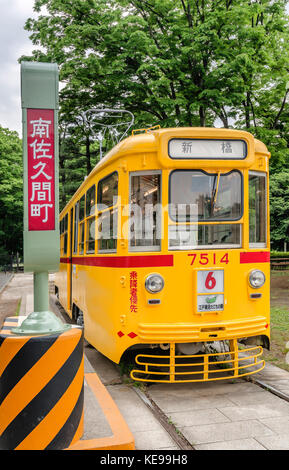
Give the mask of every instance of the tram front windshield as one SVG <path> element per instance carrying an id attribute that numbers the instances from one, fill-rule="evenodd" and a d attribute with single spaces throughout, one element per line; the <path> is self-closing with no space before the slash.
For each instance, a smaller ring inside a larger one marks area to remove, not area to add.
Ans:
<path id="1" fill-rule="evenodd" d="M 170 219 L 177 223 L 169 226 L 169 249 L 189 249 L 207 245 L 224 246 L 241 246 L 241 225 L 226 223 L 232 221 L 238 221 L 242 216 L 242 174 L 236 170 L 225 173 L 210 173 L 200 170 L 176 170 L 171 173 L 170 182 Z M 211 224 L 212 222 L 224 222 L 220 223 Z M 210 225 L 203 222 L 210 222 Z"/>

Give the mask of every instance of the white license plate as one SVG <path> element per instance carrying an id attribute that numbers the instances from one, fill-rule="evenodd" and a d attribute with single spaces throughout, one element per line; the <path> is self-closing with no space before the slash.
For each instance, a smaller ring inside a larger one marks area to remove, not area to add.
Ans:
<path id="1" fill-rule="evenodd" d="M 200 314 L 202 312 L 219 311 L 223 311 L 224 309 L 224 295 L 222 294 L 213 294 L 211 295 L 198 295 L 197 300 L 197 310 Z"/>

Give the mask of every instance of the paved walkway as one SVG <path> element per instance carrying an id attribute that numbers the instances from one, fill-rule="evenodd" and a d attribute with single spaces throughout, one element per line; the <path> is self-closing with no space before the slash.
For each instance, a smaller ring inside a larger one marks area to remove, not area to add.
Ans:
<path id="1" fill-rule="evenodd" d="M 6 273 L 1 271 L 0 274 L 0 293 L 1 293 L 5 286 L 9 281 L 12 277 L 13 274 L 10 272 L 6 272 Z"/>
<path id="2" fill-rule="evenodd" d="M 289 403 L 253 383 L 238 379 L 224 382 L 216 382 L 180 384 L 153 384 L 147 388 L 147 394 L 165 414 L 169 423 L 174 424 L 175 428 L 198 450 L 220 449 L 247 450 L 284 449 L 289 450 Z M 136 449 L 155 450 L 169 450 L 178 448 L 176 443 L 140 398 L 132 385 L 123 383 L 117 367 L 93 348 L 85 346 L 85 356 L 91 370 L 95 370 L 117 405 L 134 436 Z M 16 274 L 0 297 L 0 306 L 3 301 L 21 299 L 20 315 L 32 312 L 33 304 L 32 275 Z M 289 373 L 267 363 L 265 370 L 254 376 L 284 392 L 289 393 Z M 89 432 L 102 435 L 104 428 L 101 420 L 90 422 Z M 60 314 L 55 296 L 51 294 L 51 309 Z"/>

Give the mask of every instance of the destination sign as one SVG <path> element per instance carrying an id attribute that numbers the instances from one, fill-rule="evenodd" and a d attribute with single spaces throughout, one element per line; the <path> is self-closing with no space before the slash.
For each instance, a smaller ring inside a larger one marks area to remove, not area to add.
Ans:
<path id="1" fill-rule="evenodd" d="M 27 109 L 27 143 L 28 165 L 28 231 L 55 230 L 55 160 L 54 137 L 54 109 Z"/>
<path id="2" fill-rule="evenodd" d="M 170 139 L 168 147 L 169 157 L 176 159 L 244 159 L 247 154 L 247 148 L 246 144 L 243 140 L 203 139 Z"/>

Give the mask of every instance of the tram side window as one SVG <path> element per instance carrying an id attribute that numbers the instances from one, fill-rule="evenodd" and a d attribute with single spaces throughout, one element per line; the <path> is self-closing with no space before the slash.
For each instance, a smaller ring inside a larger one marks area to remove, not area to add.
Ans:
<path id="1" fill-rule="evenodd" d="M 67 231 L 68 223 L 68 214 L 66 214 L 64 218 L 60 221 L 60 229 L 61 243 L 61 247 L 62 253 L 63 255 L 67 254 L 67 239 L 68 235 Z"/>
<path id="2" fill-rule="evenodd" d="M 83 254 L 84 252 L 84 246 L 85 228 L 85 224 L 86 223 L 82 222 L 79 227 L 79 254 Z"/>
<path id="3" fill-rule="evenodd" d="M 267 205 L 266 182 L 266 174 L 257 172 L 249 172 L 249 244 L 253 247 L 266 247 L 267 237 L 266 238 L 267 225 L 266 221 Z"/>
<path id="4" fill-rule="evenodd" d="M 87 191 L 86 196 L 86 217 L 88 217 L 94 214 L 95 212 L 95 191 L 96 193 L 95 185 L 94 185 Z"/>
<path id="5" fill-rule="evenodd" d="M 118 210 L 108 210 L 110 211 L 105 211 L 100 214 L 98 218 L 98 252 L 105 252 L 109 251 L 116 252 L 117 250 L 117 230 Z"/>
<path id="6" fill-rule="evenodd" d="M 96 188 L 94 184 L 86 193 L 86 218 L 87 216 L 86 223 L 86 253 L 95 253 L 95 215 L 94 217 L 95 211 L 95 198 Z"/>
<path id="7" fill-rule="evenodd" d="M 79 221 L 82 221 L 84 219 L 85 215 L 85 195 L 83 195 L 79 201 Z"/>
<path id="8" fill-rule="evenodd" d="M 68 228 L 68 214 L 66 214 L 64 218 L 64 231 L 67 232 Z"/>
<path id="9" fill-rule="evenodd" d="M 74 248 L 73 250 L 74 254 L 77 253 L 78 241 L 78 229 L 79 211 L 79 202 L 77 202 L 74 209 Z"/>
<path id="10" fill-rule="evenodd" d="M 98 210 L 103 210 L 106 208 L 111 207 L 117 203 L 118 187 L 118 174 L 119 173 L 115 172 L 110 175 L 106 177 L 99 181 L 98 186 L 98 197 L 97 195 Z"/>
<path id="11" fill-rule="evenodd" d="M 107 209 L 114 206 L 117 204 L 118 196 L 118 173 L 114 172 L 106 177 L 99 181 L 98 186 L 97 198 L 98 218 L 98 252 L 117 252 L 117 223 L 118 215 L 117 209 Z"/>
<path id="12" fill-rule="evenodd" d="M 132 173 L 130 177 L 130 204 L 129 245 L 130 251 L 159 251 L 161 247 L 161 174 L 159 171 L 146 172 Z"/>
<path id="13" fill-rule="evenodd" d="M 60 242 L 61 252 L 63 255 L 63 224 L 64 220 L 63 218 L 60 222 Z"/>
<path id="14" fill-rule="evenodd" d="M 68 214 L 66 214 L 63 220 L 64 222 L 64 232 L 65 230 L 64 236 L 63 253 L 63 254 L 67 254 L 67 245 L 68 237 Z"/>

